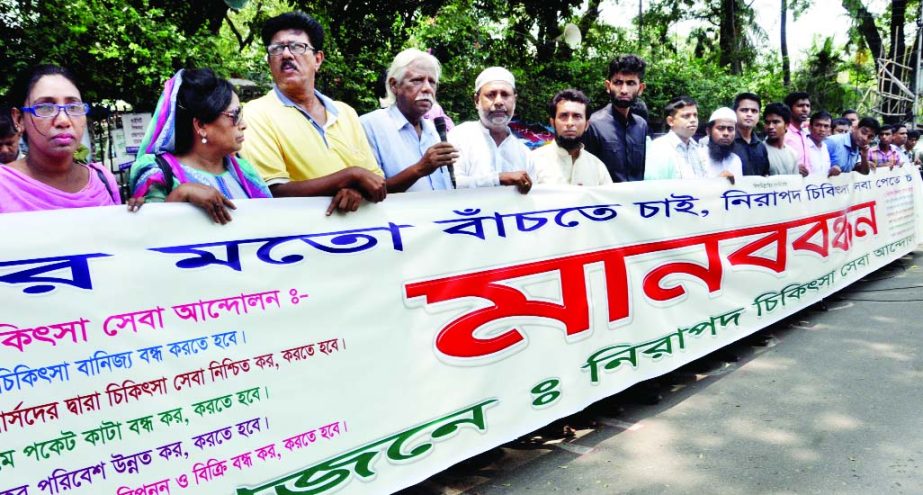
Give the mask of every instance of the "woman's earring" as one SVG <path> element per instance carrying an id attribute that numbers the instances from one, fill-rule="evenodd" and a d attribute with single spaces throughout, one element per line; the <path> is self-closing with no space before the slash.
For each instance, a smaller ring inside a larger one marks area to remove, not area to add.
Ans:
<path id="1" fill-rule="evenodd" d="M 201 143 L 203 144 L 207 144 L 207 138 L 204 134 L 201 139 Z"/>

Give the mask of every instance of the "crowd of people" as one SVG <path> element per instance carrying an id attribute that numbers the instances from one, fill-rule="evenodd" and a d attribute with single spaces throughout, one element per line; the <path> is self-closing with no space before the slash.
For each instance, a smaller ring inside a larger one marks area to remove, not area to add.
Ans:
<path id="1" fill-rule="evenodd" d="M 475 78 L 472 95 L 479 119 L 454 126 L 436 101 L 442 66 L 433 55 L 413 48 L 396 54 L 385 77 L 382 108 L 361 116 L 352 108 L 317 91 L 314 80 L 324 61 L 324 31 L 317 21 L 303 12 L 289 12 L 268 20 L 260 32 L 274 85 L 267 94 L 242 106 L 233 86 L 208 68 L 181 70 L 166 82 L 129 178 L 128 209 L 137 210 L 145 202 L 187 202 L 197 206 L 218 224 L 230 221 L 235 199 L 320 195 L 332 198 L 326 213 L 355 211 L 364 202 L 381 202 L 390 193 L 509 186 L 526 195 L 534 184 L 598 186 L 627 181 L 781 175 L 828 177 L 855 171 L 864 175 L 879 167 L 920 166 L 922 154 L 916 147 L 920 134 L 904 125 L 889 126 L 846 109 L 838 119 L 826 111 L 813 112 L 809 94 L 794 91 L 784 101 L 765 104 L 755 93 L 738 93 L 731 106 L 713 109 L 698 141 L 700 105 L 688 95 L 674 97 L 663 110 L 668 131 L 653 140 L 640 99 L 645 88 L 646 63 L 636 55 L 619 56 L 610 63 L 604 85 L 611 102 L 590 115 L 591 103 L 581 90 L 570 88 L 559 91 L 548 104 L 548 117 L 555 139 L 532 152 L 509 129 L 518 99 L 515 76 L 505 67 L 488 67 Z M 89 105 L 82 100 L 76 78 L 65 68 L 43 64 L 23 72 L 7 96 L 9 109 L 0 119 L 0 213 L 122 204 L 117 181 L 106 167 L 74 159 L 86 128 Z M 28 154 L 18 152 L 21 139 L 28 144 Z M 754 131 L 762 120 L 765 140 Z"/>

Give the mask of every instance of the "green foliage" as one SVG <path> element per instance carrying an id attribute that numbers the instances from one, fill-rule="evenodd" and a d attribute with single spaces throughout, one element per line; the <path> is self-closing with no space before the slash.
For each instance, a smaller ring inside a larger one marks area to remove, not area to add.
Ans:
<path id="1" fill-rule="evenodd" d="M 858 108 L 860 104 L 862 95 L 858 87 L 839 82 L 840 74 L 858 73 L 872 75 L 874 68 L 868 64 L 856 66 L 845 59 L 842 51 L 835 48 L 832 37 L 828 37 L 819 42 L 815 39 L 808 58 L 802 69 L 794 75 L 793 81 L 796 88 L 803 88 L 811 95 L 812 109 L 816 111 L 823 110 L 836 114 L 847 108 Z M 864 81 L 866 87 L 872 79 L 867 76 Z M 870 109 L 858 109 L 864 113 Z"/>
<path id="2" fill-rule="evenodd" d="M 40 62 L 53 62 L 75 68 L 86 76 L 82 89 L 88 101 L 123 99 L 144 110 L 153 107 L 163 82 L 180 67 L 211 67 L 224 76 L 253 80 L 267 90 L 271 82 L 258 30 L 269 17 L 299 7 L 317 18 L 326 29 L 325 59 L 316 84 L 323 93 L 351 104 L 362 114 L 377 108 L 376 85 L 395 54 L 408 46 L 430 50 L 444 65 L 438 97 L 445 110 L 457 121 L 476 118 L 472 97 L 474 80 L 479 71 L 491 65 L 507 66 L 517 77 L 519 97 L 517 115 L 528 122 L 547 122 L 546 104 L 557 91 L 571 86 L 585 91 L 598 109 L 608 102 L 603 83 L 609 61 L 617 55 L 638 50 L 634 33 L 598 22 L 594 14 L 584 13 L 582 0 L 398 0 L 390 3 L 373 0 L 253 0 L 239 11 L 229 10 L 223 0 L 42 0 L 0 0 L 0 21 L 9 27 L 0 41 L 0 61 L 7 70 L 0 74 L 0 92 L 21 68 Z M 753 91 L 767 102 L 782 100 L 785 91 L 781 84 L 780 57 L 763 45 L 764 35 L 755 26 L 751 4 L 737 0 L 653 0 L 644 14 L 644 41 L 639 54 L 649 62 L 644 98 L 650 110 L 652 127 L 658 130 L 663 106 L 671 97 L 685 93 L 699 101 L 702 115 L 731 102 L 736 92 Z M 827 42 L 816 47 L 795 78 L 795 87 L 811 88 L 819 105 L 835 110 L 858 103 L 858 90 L 875 81 L 867 51 L 861 46 L 846 54 Z M 747 27 L 732 47 L 719 39 L 721 22 L 727 22 L 727 6 L 734 6 L 735 23 Z M 558 40 L 566 21 L 583 27 L 583 43 L 574 50 Z M 671 25 L 694 19 L 701 24 L 688 38 L 669 36 Z M 805 0 L 790 0 L 791 9 L 798 14 L 810 3 Z M 848 84 L 836 81 L 839 74 L 849 73 Z M 727 61 L 743 61 L 733 67 Z"/>

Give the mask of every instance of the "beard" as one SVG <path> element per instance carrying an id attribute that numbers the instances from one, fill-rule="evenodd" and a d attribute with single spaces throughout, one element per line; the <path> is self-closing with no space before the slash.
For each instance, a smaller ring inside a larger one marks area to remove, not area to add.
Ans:
<path id="1" fill-rule="evenodd" d="M 581 137 L 573 138 L 567 138 L 557 135 L 556 134 L 555 140 L 558 145 L 562 148 L 568 151 L 572 151 L 578 148 L 582 145 L 582 141 Z"/>
<path id="2" fill-rule="evenodd" d="M 633 97 L 629 100 L 623 100 L 619 99 L 614 95 L 610 94 L 610 98 L 612 105 L 618 108 L 623 108 L 621 109 L 630 108 L 634 104 L 638 97 Z"/>
<path id="3" fill-rule="evenodd" d="M 478 112 L 480 120 L 485 127 L 492 128 L 502 128 L 508 125 L 512 118 L 511 113 L 492 112 L 478 108 Z"/>
<path id="4" fill-rule="evenodd" d="M 709 139 L 708 148 L 709 157 L 716 162 L 720 162 L 728 158 L 733 151 L 733 143 L 725 145 L 718 144 L 718 143 Z"/>

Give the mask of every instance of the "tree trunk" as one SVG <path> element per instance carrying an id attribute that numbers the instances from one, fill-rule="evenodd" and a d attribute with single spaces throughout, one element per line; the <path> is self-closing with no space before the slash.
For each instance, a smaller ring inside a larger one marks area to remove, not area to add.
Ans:
<path id="1" fill-rule="evenodd" d="M 906 6 L 907 0 L 892 0 L 892 13 L 890 29 L 891 43 L 889 59 L 898 64 L 911 66 L 911 62 L 907 60 L 907 49 L 905 39 L 904 26 L 906 19 Z M 909 71 L 895 65 L 894 70 L 895 77 L 902 82 L 906 82 L 908 87 L 913 87 L 908 79 L 909 75 Z M 909 105 L 903 102 L 900 105 L 900 112 L 906 114 Z M 899 93 L 903 94 L 896 86 L 892 85 L 889 89 L 892 93 Z"/>
<path id="2" fill-rule="evenodd" d="M 858 21 L 857 28 L 863 37 L 872 55 L 875 65 L 876 71 L 880 68 L 878 58 L 886 55 L 883 49 L 883 41 L 875 23 L 875 19 L 865 6 L 858 0 L 842 0 L 842 4 L 849 14 Z"/>
<path id="3" fill-rule="evenodd" d="M 739 75 L 742 71 L 742 64 L 740 58 L 739 49 L 740 43 L 739 36 L 741 35 L 737 23 L 738 0 L 721 0 L 721 8 L 719 20 L 719 49 L 720 53 L 719 60 L 720 65 L 724 67 L 728 67 L 732 74 Z"/>
<path id="4" fill-rule="evenodd" d="M 780 19 L 781 31 L 780 35 L 783 77 L 783 83 L 785 88 L 789 88 L 791 84 L 791 77 L 790 62 L 787 43 L 787 22 L 788 0 L 781 0 Z"/>

